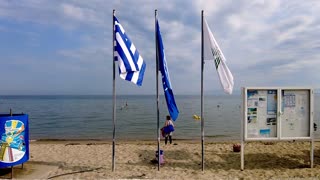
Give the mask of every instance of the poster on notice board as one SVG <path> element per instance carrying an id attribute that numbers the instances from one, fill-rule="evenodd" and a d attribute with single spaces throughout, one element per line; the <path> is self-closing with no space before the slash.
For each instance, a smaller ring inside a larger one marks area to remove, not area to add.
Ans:
<path id="1" fill-rule="evenodd" d="M 247 92 L 247 138 L 273 138 L 277 137 L 277 106 L 278 108 L 277 99 L 277 90 L 252 89 L 248 89 Z"/>

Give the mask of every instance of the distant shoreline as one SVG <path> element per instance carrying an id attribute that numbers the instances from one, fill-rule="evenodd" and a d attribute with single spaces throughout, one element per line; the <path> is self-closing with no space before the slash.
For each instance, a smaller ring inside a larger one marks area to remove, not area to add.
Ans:
<path id="1" fill-rule="evenodd" d="M 37 139 L 35 140 L 30 140 L 30 143 L 78 143 L 83 144 L 90 143 L 107 144 L 112 143 L 112 139 Z M 115 139 L 116 143 L 122 143 L 120 142 L 131 143 L 137 143 L 141 142 L 148 143 L 156 143 L 158 139 Z M 173 139 L 173 142 L 181 142 L 196 143 L 201 142 L 200 139 Z M 211 143 L 212 142 L 239 142 L 239 143 L 241 142 L 237 140 L 233 140 L 211 139 L 205 139 L 205 142 Z M 161 138 L 160 143 L 164 143 L 164 139 L 162 139 Z"/>
<path id="2" fill-rule="evenodd" d="M 112 139 L 37 139 L 35 140 L 30 140 L 30 143 L 58 143 L 56 144 L 65 143 L 74 143 L 85 144 L 89 143 L 100 144 L 110 144 L 112 143 Z M 115 139 L 116 143 L 156 143 L 158 139 Z M 239 140 L 231 139 L 211 138 L 205 138 L 205 143 L 241 143 L 241 141 Z M 173 142 L 180 142 L 197 143 L 201 143 L 201 139 L 173 139 Z M 284 140 L 276 141 L 272 140 L 268 141 L 269 140 L 266 140 L 262 141 L 248 141 L 245 143 L 260 142 L 290 142 L 294 140 Z M 294 141 L 305 142 L 309 142 L 306 140 L 296 140 Z M 160 139 L 160 144 L 164 144 L 164 139 Z M 316 138 L 318 139 L 314 139 L 314 142 L 320 142 L 320 139 Z"/>

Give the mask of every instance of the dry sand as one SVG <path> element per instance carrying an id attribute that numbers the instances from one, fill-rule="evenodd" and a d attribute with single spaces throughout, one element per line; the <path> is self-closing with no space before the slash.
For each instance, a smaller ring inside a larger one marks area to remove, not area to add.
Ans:
<path id="1" fill-rule="evenodd" d="M 24 169 L 20 169 L 18 166 L 14 168 L 14 178 L 18 179 L 22 178 L 29 179 L 46 179 L 50 178 L 55 179 L 243 179 L 276 179 L 299 178 L 320 179 L 320 142 L 315 142 L 314 161 L 314 168 L 309 168 L 310 160 L 310 142 L 276 142 L 272 143 L 258 142 L 251 142 L 246 144 L 245 149 L 245 171 L 240 171 L 240 153 L 234 152 L 232 147 L 236 142 L 207 142 L 205 145 L 205 171 L 201 172 L 201 145 L 199 141 L 194 141 L 174 140 L 175 145 L 165 145 L 161 141 L 161 147 L 164 151 L 164 158 L 166 162 L 158 172 L 157 168 L 157 164 L 152 164 L 151 160 L 155 158 L 155 152 L 157 149 L 157 141 L 118 141 L 116 147 L 116 171 L 112 173 L 112 146 L 111 142 L 94 141 L 41 141 L 30 143 L 30 160 L 24 164 Z M 7 174 L 1 178 L 11 176 Z"/>

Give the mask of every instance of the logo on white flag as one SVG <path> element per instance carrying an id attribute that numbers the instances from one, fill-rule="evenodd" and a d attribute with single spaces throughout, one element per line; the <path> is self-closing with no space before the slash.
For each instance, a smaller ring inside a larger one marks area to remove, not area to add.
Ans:
<path id="1" fill-rule="evenodd" d="M 213 56 L 214 61 L 216 69 L 218 69 L 219 66 L 221 61 L 221 58 L 219 50 L 211 48 L 211 49 Z"/>

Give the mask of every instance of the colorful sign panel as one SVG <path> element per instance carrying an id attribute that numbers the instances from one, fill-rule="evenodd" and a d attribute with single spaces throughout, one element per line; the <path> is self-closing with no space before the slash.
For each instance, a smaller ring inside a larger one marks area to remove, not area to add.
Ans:
<path id="1" fill-rule="evenodd" d="M 12 116 L 8 115 L 0 115 L 0 133 L 1 137 L 0 142 L 0 168 L 12 166 L 24 163 L 24 162 L 28 161 L 29 157 L 29 136 L 28 131 L 29 133 L 28 122 L 28 114 L 13 114 Z"/>

